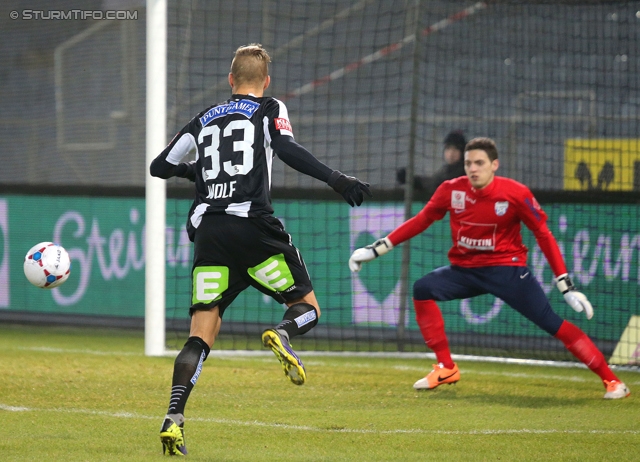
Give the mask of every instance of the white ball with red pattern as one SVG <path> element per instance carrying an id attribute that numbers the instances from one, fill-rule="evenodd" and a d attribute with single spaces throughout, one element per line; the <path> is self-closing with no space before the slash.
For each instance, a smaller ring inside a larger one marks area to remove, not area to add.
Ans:
<path id="1" fill-rule="evenodd" d="M 41 242 L 30 249 L 25 256 L 24 265 L 24 273 L 30 283 L 37 287 L 42 288 L 49 289 L 60 286 L 67 280 L 70 274 L 71 261 L 68 253 L 62 246 L 49 242 Z"/>

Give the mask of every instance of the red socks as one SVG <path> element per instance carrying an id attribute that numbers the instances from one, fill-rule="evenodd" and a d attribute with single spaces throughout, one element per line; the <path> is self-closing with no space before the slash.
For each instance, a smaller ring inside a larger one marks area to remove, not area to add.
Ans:
<path id="1" fill-rule="evenodd" d="M 440 309 L 434 300 L 414 300 L 413 300 L 416 316 L 416 320 L 426 344 L 435 353 L 438 363 L 442 363 L 445 368 L 450 369 L 454 367 L 449 348 L 448 342 L 444 328 L 444 321 Z"/>
<path id="2" fill-rule="evenodd" d="M 445 368 L 450 369 L 454 367 L 449 348 L 448 342 L 444 328 L 444 321 L 440 309 L 434 300 L 417 300 L 413 300 L 416 316 L 416 320 L 426 344 L 435 353 L 438 363 L 442 363 Z M 565 320 L 555 335 L 573 355 L 601 378 L 608 381 L 619 380 L 609 367 L 604 356 L 592 341 L 580 328 Z"/>
<path id="3" fill-rule="evenodd" d="M 570 352 L 603 380 L 611 381 L 613 380 L 620 381 L 610 369 L 603 354 L 598 349 L 588 336 L 579 328 L 573 324 L 565 320 L 556 334 L 555 337 L 561 341 Z"/>

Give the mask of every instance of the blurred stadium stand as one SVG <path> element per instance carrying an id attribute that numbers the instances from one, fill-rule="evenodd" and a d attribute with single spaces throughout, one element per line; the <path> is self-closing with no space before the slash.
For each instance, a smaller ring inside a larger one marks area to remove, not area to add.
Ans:
<path id="1" fill-rule="evenodd" d="M 527 183 L 534 189 L 558 190 L 563 188 L 563 149 L 567 138 L 637 138 L 640 117 L 639 2 L 502 2 L 489 2 L 484 9 L 421 38 L 422 53 L 419 58 L 418 122 L 416 168 L 431 172 L 440 165 L 440 141 L 451 128 L 461 128 L 470 136 L 490 136 L 496 139 L 502 155 L 502 173 Z M 230 58 L 238 45 L 261 41 L 273 54 L 271 94 L 286 100 L 298 139 L 326 163 L 366 179 L 378 190 L 396 189 L 394 167 L 406 165 L 411 101 L 413 45 L 403 48 L 300 96 L 285 97 L 291 92 L 409 36 L 415 29 L 413 2 L 399 1 L 322 2 L 277 2 L 267 0 L 214 3 L 190 1 L 169 2 L 169 123 L 167 139 L 198 111 L 229 96 L 226 80 Z M 0 34 L 0 111 L 3 165 L 0 174 L 1 185 L 118 186 L 144 186 L 144 110 L 145 10 L 140 1 L 64 1 L 55 3 L 56 10 L 95 10 L 135 8 L 137 20 L 115 21 L 77 20 L 10 20 L 9 10 L 23 11 L 27 3 L 14 1 L 4 3 Z M 420 19 L 423 29 L 475 4 L 461 1 L 422 1 Z M 275 188 L 307 188 L 315 186 L 276 162 L 273 179 Z M 52 10 L 51 2 L 28 2 L 30 10 Z"/>

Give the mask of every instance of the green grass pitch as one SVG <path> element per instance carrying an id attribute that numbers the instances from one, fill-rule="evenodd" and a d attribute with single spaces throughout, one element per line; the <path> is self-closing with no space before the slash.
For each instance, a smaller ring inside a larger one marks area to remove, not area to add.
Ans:
<path id="1" fill-rule="evenodd" d="M 308 371 L 308 383 L 299 387 L 289 384 L 273 354 L 254 357 L 209 356 L 187 407 L 185 430 L 189 461 L 243 461 L 266 460 L 309 461 L 433 461 L 486 460 L 631 461 L 640 459 L 640 373 L 618 372 L 633 392 L 629 399 L 610 401 L 602 399 L 604 391 L 598 378 L 587 369 L 461 362 L 462 381 L 427 392 L 414 392 L 411 384 L 431 369 L 429 359 L 313 356 L 300 353 Z M 0 325 L 0 413 L 3 429 L 0 441 L 1 461 L 147 461 L 163 459 L 158 434 L 169 396 L 173 357 L 145 358 L 142 332 Z"/>

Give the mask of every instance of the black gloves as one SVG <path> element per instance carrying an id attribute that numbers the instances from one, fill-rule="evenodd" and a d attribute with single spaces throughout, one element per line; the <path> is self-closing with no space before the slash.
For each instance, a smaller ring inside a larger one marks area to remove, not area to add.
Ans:
<path id="1" fill-rule="evenodd" d="M 342 195 L 346 202 L 352 207 L 355 205 L 360 206 L 364 200 L 364 192 L 370 197 L 372 197 L 369 187 L 369 183 L 365 183 L 354 177 L 348 176 L 336 170 L 334 170 L 330 175 L 327 184 L 337 192 Z"/>
<path id="2" fill-rule="evenodd" d="M 175 176 L 182 178 L 185 178 L 193 182 L 197 181 L 196 180 L 196 166 L 195 161 L 193 162 L 185 163 L 181 163 L 176 166 L 175 171 Z"/>

